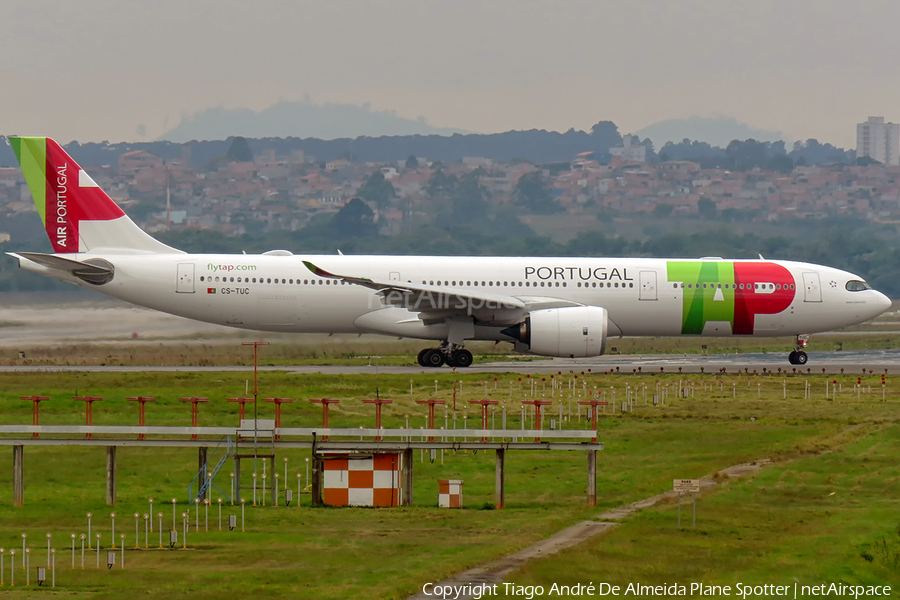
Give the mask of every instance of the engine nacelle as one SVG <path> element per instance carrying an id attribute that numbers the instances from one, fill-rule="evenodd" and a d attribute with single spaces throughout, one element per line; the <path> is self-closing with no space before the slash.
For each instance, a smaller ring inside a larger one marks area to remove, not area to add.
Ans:
<path id="1" fill-rule="evenodd" d="M 608 316 L 606 308 L 591 306 L 580 306 L 537 310 L 530 313 L 524 322 L 504 330 L 503 333 L 525 344 L 530 352 L 538 355 L 558 357 L 590 357 L 602 355 L 605 351 L 608 326 Z"/>

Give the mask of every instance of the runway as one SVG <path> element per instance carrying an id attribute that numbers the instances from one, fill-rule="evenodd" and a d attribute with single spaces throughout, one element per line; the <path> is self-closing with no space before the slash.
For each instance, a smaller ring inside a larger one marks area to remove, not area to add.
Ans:
<path id="1" fill-rule="evenodd" d="M 873 350 L 866 351 L 824 352 L 810 354 L 809 362 L 803 367 L 788 364 L 787 353 L 769 354 L 725 354 L 703 355 L 666 354 L 650 355 L 610 355 L 586 359 L 550 359 L 516 360 L 481 363 L 456 371 L 462 374 L 506 373 L 510 374 L 599 373 L 613 372 L 650 374 L 669 373 L 707 373 L 748 371 L 804 372 L 814 374 L 861 373 L 900 373 L 900 350 Z M 0 372 L 106 372 L 110 373 L 173 372 L 211 373 L 222 372 L 253 372 L 253 366 L 225 366 L 207 367 L 185 366 L 0 366 Z M 336 375 L 359 374 L 401 374 L 408 375 L 452 372 L 449 367 L 427 369 L 417 366 L 378 365 L 373 361 L 371 365 L 260 366 L 259 371 L 299 374 L 327 374 Z"/>

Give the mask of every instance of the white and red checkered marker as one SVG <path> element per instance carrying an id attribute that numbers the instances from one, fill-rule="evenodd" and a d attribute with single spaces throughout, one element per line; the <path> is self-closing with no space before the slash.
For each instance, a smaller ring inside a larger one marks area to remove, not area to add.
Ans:
<path id="1" fill-rule="evenodd" d="M 439 486 L 439 507 L 446 508 L 462 508 L 463 503 L 462 488 L 464 480 L 438 480 Z"/>
<path id="2" fill-rule="evenodd" d="M 356 458 L 346 455 L 325 459 L 324 464 L 324 480 L 323 499 L 325 504 L 333 506 L 353 506 L 392 507 L 400 505 L 401 489 L 401 454 L 388 453 L 362 458 Z"/>

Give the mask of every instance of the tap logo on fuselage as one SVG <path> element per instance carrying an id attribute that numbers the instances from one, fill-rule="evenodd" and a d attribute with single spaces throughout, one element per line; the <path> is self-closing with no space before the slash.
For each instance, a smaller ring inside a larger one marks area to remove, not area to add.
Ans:
<path id="1" fill-rule="evenodd" d="M 667 281 L 683 291 L 683 311 L 682 334 L 702 334 L 707 322 L 730 322 L 733 335 L 750 335 L 754 334 L 755 316 L 762 314 L 777 314 L 787 309 L 794 300 L 796 292 L 795 281 L 789 270 L 782 266 L 767 262 L 682 261 L 668 261 L 667 266 Z"/>

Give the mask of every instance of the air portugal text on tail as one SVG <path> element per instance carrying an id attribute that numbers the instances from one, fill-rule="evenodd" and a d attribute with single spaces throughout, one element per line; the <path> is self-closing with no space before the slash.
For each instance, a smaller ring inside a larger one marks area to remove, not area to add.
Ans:
<path id="1" fill-rule="evenodd" d="M 16 155 L 54 251 L 57 255 L 92 251 L 98 248 L 117 248 L 161 252 L 174 250 L 153 239 L 134 224 L 121 209 L 65 151 L 52 139 L 44 137 L 11 137 L 10 142 Z"/>
<path id="2" fill-rule="evenodd" d="M 792 364 L 805 364 L 808 334 L 854 325 L 875 317 L 890 307 L 890 300 L 852 273 L 824 266 L 790 261 L 758 260 L 619 258 L 360 256 L 296 256 L 283 249 L 256 255 L 185 254 L 158 241 L 140 229 L 55 141 L 41 137 L 10 137 L 54 253 L 14 252 L 21 268 L 97 291 L 135 304 L 197 320 L 252 330 L 301 333 L 369 333 L 436 341 L 438 346 L 422 350 L 417 357 L 420 366 L 469 366 L 474 358 L 465 343 L 476 340 L 511 342 L 518 351 L 541 355 L 576 358 L 602 355 L 608 336 L 795 336 L 795 346 L 787 357 Z"/>

